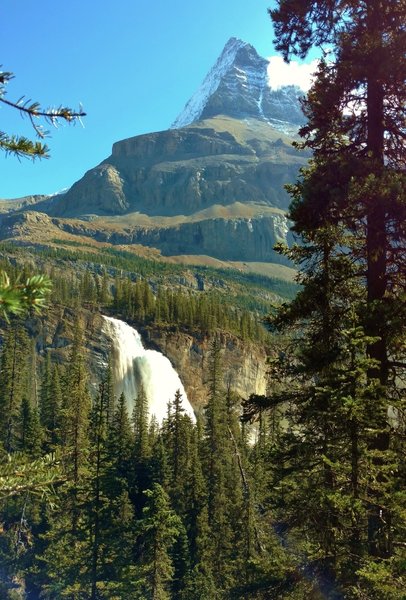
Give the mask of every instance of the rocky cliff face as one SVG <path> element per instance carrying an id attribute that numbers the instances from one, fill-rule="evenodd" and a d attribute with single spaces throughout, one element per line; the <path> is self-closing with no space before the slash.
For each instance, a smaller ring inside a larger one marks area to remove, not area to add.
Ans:
<path id="1" fill-rule="evenodd" d="M 139 244 L 159 249 L 163 255 L 203 255 L 214 256 L 221 260 L 240 261 L 283 262 L 282 258 L 274 250 L 274 245 L 278 242 L 286 242 L 288 238 L 288 221 L 284 215 L 276 213 L 275 215 L 228 219 L 214 218 L 166 227 L 140 227 L 134 226 L 118 231 L 106 230 L 97 226 L 91 228 L 88 224 L 72 221 L 57 220 L 58 227 L 71 234 L 92 237 L 101 242 L 108 242 L 115 245 Z"/>
<path id="2" fill-rule="evenodd" d="M 182 380 L 190 402 L 195 410 L 199 410 L 207 401 L 207 390 L 208 366 L 211 338 L 172 330 L 153 328 L 145 329 L 139 328 L 145 346 L 159 351 L 169 358 Z M 267 376 L 266 355 L 265 350 L 262 346 L 245 342 L 230 334 L 222 333 L 221 338 L 224 385 L 228 385 L 242 397 L 246 398 L 252 393 L 264 394 L 266 387 Z M 33 317 L 26 322 L 31 336 L 35 338 L 37 351 L 42 355 L 46 352 L 50 352 L 53 361 L 64 364 L 68 359 L 73 339 L 74 324 L 78 312 L 61 306 L 48 311 L 47 318 Z M 80 316 L 86 332 L 87 363 L 90 371 L 90 388 L 96 393 L 107 363 L 110 350 L 110 343 L 102 330 L 103 321 L 100 315 L 81 309 Z"/>
<path id="3" fill-rule="evenodd" d="M 156 347 L 169 358 L 181 377 L 191 403 L 195 410 L 203 407 L 207 401 L 208 363 L 209 365 L 211 338 L 196 336 L 179 332 L 174 332 L 155 330 L 145 334 L 146 343 Z M 220 337 L 223 372 L 223 382 L 226 389 L 228 385 L 243 398 L 247 398 L 251 393 L 264 394 L 267 386 L 267 359 L 265 349 L 261 346 L 245 342 L 234 336 L 223 333 Z"/>
<path id="4" fill-rule="evenodd" d="M 54 218 L 42 213 L 28 212 L 0 216 L 0 240 L 12 240 L 24 245 L 31 243 L 43 245 L 52 240 L 64 239 L 85 243 L 86 238 L 91 238 L 99 242 L 115 245 L 137 245 L 158 249 L 163 256 L 180 255 L 197 255 L 214 256 L 220 260 L 229 261 L 254 261 L 281 263 L 285 264 L 286 260 L 274 251 L 274 245 L 279 242 L 290 242 L 289 226 L 287 218 L 282 211 L 265 211 L 265 207 L 254 206 L 250 212 L 254 212 L 254 216 L 239 216 L 224 218 L 201 218 L 195 221 L 159 226 L 118 225 L 114 227 L 109 223 L 103 224 L 102 220 L 88 222 L 76 219 Z"/>
<path id="5" fill-rule="evenodd" d="M 54 199 L 51 205 L 44 208 L 38 203 L 37 209 L 59 217 L 83 216 L 87 214 L 104 215 L 116 215 L 135 212 L 151 215 L 189 215 L 215 204 L 226 205 L 235 202 L 261 202 L 281 208 L 286 208 L 289 201 L 284 185 L 295 178 L 299 167 L 305 165 L 306 157 L 291 147 L 288 139 L 279 137 L 265 125 L 257 126 L 256 138 L 253 124 L 228 120 L 227 125 L 233 132 L 220 130 L 225 121 L 213 119 L 209 122 L 213 127 L 186 127 L 182 129 L 155 133 L 128 139 L 114 144 L 111 156 L 98 166 L 91 170 L 65 194 Z"/>

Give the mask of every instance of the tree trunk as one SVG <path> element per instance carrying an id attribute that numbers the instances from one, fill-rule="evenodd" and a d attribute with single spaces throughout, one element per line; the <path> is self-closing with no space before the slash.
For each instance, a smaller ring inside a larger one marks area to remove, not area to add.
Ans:
<path id="1" fill-rule="evenodd" d="M 378 379 L 384 392 L 388 377 L 388 353 L 386 335 L 386 321 L 384 305 L 387 286 L 387 216 L 385 204 L 379 193 L 379 184 L 376 191 L 367 198 L 367 238 L 366 242 L 367 258 L 367 311 L 366 334 L 377 339 L 368 345 L 368 355 L 378 363 L 369 369 L 369 379 Z M 368 41 L 371 46 L 367 70 L 367 103 L 368 125 L 367 147 L 371 163 L 370 173 L 378 179 L 384 168 L 384 95 L 383 84 L 380 72 L 382 44 L 381 24 L 383 19 L 380 0 L 369 0 L 367 6 Z M 381 557 L 388 557 L 391 553 L 389 541 L 390 515 L 379 503 L 379 495 L 375 491 L 376 503 L 372 501 L 369 510 L 368 533 L 369 551 L 372 556 Z M 389 434 L 386 428 L 386 403 L 378 399 L 375 417 L 379 432 L 375 436 L 370 445 L 371 450 L 383 452 L 389 449 Z M 374 462 L 378 469 L 383 460 L 377 457 Z M 378 483 L 380 478 L 378 473 Z"/>

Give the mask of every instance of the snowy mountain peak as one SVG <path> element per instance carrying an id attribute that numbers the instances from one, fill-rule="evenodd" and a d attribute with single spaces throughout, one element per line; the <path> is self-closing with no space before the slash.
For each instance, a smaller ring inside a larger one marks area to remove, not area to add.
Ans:
<path id="1" fill-rule="evenodd" d="M 254 118 L 267 121 L 274 127 L 290 133 L 296 131 L 303 122 L 304 118 L 299 103 L 299 97 L 304 94 L 295 86 L 287 86 L 274 90 L 270 86 L 268 73 L 269 61 L 259 56 L 253 46 L 237 38 L 231 38 L 227 43 L 217 61 L 205 78 L 196 93 L 192 96 L 174 122 L 171 128 L 180 128 L 202 119 L 209 118 L 221 114 L 237 118 Z"/>
<path id="2" fill-rule="evenodd" d="M 237 38 L 233 38 L 228 41 L 216 62 L 203 81 L 199 88 L 186 104 L 183 110 L 172 125 L 172 128 L 180 128 L 200 119 L 207 103 L 212 95 L 216 92 L 222 82 L 223 78 L 231 71 L 235 70 L 234 77 L 243 79 L 245 74 L 241 69 L 237 67 L 237 63 L 242 63 L 243 61 L 237 60 L 237 56 L 245 51 L 246 56 L 255 54 L 259 58 L 254 48 L 247 43 Z"/>
<path id="3" fill-rule="evenodd" d="M 228 53 L 235 51 L 236 52 L 241 48 L 245 46 L 249 46 L 249 44 L 238 38 L 233 37 L 229 39 L 224 48 L 221 57 L 220 55 L 220 60 L 222 55 Z"/>

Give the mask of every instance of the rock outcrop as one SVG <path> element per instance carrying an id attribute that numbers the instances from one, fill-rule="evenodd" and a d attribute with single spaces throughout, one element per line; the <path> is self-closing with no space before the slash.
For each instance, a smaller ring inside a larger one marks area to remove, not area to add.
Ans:
<path id="1" fill-rule="evenodd" d="M 214 256 L 221 260 L 237 261 L 284 262 L 283 258 L 274 251 L 274 245 L 278 242 L 286 242 L 288 238 L 288 221 L 283 214 L 276 213 L 271 215 L 248 218 L 239 217 L 231 219 L 214 218 L 165 227 L 151 227 L 133 226 L 118 230 L 104 229 L 98 225 L 83 223 L 76 221 L 57 220 L 59 228 L 71 234 L 92 237 L 101 242 L 108 242 L 115 245 L 127 245 L 138 244 L 159 249 L 163 255 L 201 255 Z"/>
<path id="2" fill-rule="evenodd" d="M 181 377 L 191 403 L 195 410 L 201 409 L 207 402 L 210 351 L 211 339 L 206 337 L 196 336 L 180 332 L 151 330 L 146 338 L 146 342 L 157 348 L 170 359 L 173 365 Z M 223 377 L 224 388 L 229 387 L 243 398 L 247 398 L 252 393 L 265 394 L 267 385 L 267 359 L 265 350 L 262 346 L 247 342 L 229 334 L 224 333 L 220 336 Z"/>
<path id="3" fill-rule="evenodd" d="M 291 147 L 289 139 L 280 137 L 266 124 L 240 122 L 229 119 L 210 119 L 212 127 L 194 126 L 139 136 L 115 143 L 110 157 L 91 170 L 66 193 L 55 198 L 48 208 L 38 204 L 37 209 L 58 217 L 79 217 L 91 214 L 98 215 L 118 215 L 135 212 L 151 215 L 171 216 L 176 215 L 189 215 L 215 204 L 227 205 L 236 202 L 258 202 L 284 209 L 288 207 L 289 197 L 283 186 L 295 179 L 298 169 L 305 164 L 307 157 Z M 226 125 L 235 132 L 220 130 Z"/>

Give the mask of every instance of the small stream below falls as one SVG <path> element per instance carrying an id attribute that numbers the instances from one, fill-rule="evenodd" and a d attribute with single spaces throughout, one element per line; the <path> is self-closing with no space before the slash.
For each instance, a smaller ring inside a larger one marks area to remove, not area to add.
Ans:
<path id="1" fill-rule="evenodd" d="M 141 384 L 144 388 L 148 401 L 150 419 L 153 414 L 160 424 L 167 415 L 167 404 L 174 399 L 176 390 L 180 390 L 183 398 L 183 407 L 186 413 L 195 421 L 194 411 L 188 400 L 187 395 L 178 374 L 167 357 L 154 350 L 145 349 L 138 331 L 123 321 L 111 317 L 103 316 L 103 331 L 110 342 L 112 357 L 112 365 L 115 382 L 115 392 L 118 397 L 124 391 L 130 415 Z"/>

